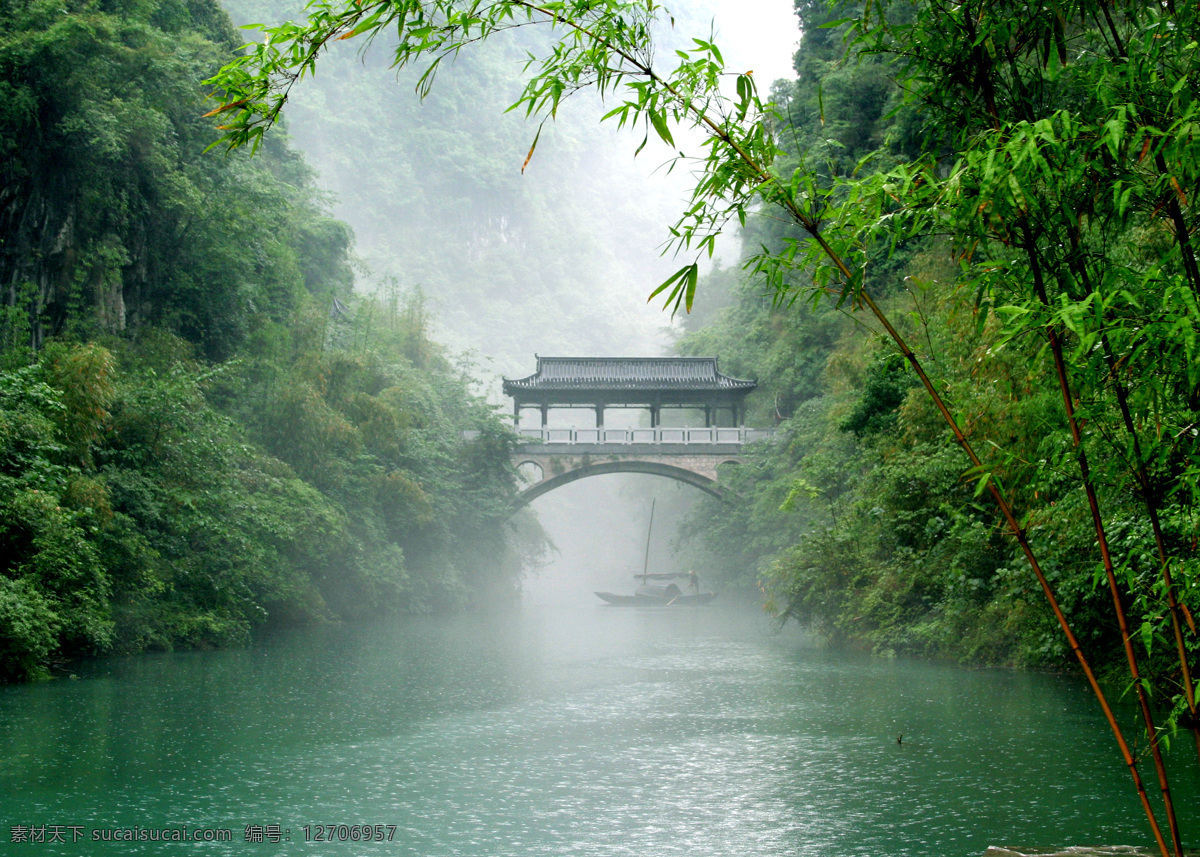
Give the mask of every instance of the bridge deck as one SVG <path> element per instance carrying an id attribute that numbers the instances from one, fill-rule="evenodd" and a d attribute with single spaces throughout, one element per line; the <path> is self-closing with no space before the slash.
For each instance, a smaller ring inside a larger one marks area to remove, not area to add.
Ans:
<path id="1" fill-rule="evenodd" d="M 623 458 L 641 456 L 740 456 L 743 451 L 743 444 L 692 443 L 688 444 L 655 443 L 627 443 L 623 444 L 611 443 L 531 443 L 516 445 L 514 453 L 536 456 L 594 456 L 598 458 Z"/>
<path id="2" fill-rule="evenodd" d="M 580 446 L 605 447 L 604 451 L 615 452 L 620 448 L 639 447 L 646 450 L 678 445 L 736 447 L 771 437 L 775 431 L 768 429 L 724 428 L 671 428 L 660 427 L 643 429 L 563 428 L 520 429 L 518 433 L 528 448 L 538 447 L 547 452 L 552 451 L 547 447 Z M 622 449 L 630 453 L 634 449 Z"/>

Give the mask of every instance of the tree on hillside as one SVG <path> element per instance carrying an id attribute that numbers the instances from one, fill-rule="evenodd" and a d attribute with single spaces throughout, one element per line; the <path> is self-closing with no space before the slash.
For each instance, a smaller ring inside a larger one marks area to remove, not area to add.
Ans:
<path id="1" fill-rule="evenodd" d="M 135 333 L 152 325 L 167 328 L 198 344 L 205 356 L 216 361 L 232 356 L 254 325 L 253 317 L 278 321 L 295 309 L 306 290 L 328 294 L 350 288 L 350 272 L 345 260 L 352 238 L 344 225 L 328 219 L 315 196 L 311 172 L 278 135 L 263 159 L 203 157 L 217 135 L 210 120 L 201 119 L 203 94 L 195 83 L 236 51 L 238 37 L 217 3 L 209 1 L 102 4 L 55 0 L 45 3 L 13 3 L 0 18 L 0 83 L 5 121 L 0 129 L 0 284 L 0 341 L 6 346 L 22 344 L 35 350 L 50 336 Z"/>
<path id="2" fill-rule="evenodd" d="M 1006 2 L 872 4 L 850 22 L 856 57 L 885 57 L 922 117 L 923 151 L 880 169 L 853 171 L 797 151 L 794 169 L 782 172 L 770 107 L 761 103 L 751 74 L 726 75 L 718 46 L 697 38 L 669 74 L 655 69 L 651 23 L 659 8 L 652 3 L 407 0 L 345 5 L 319 0 L 308 7 L 308 22 L 268 28 L 265 41 L 212 78 L 229 144 L 258 146 L 283 107 L 291 87 L 309 73 L 331 40 L 395 33 L 395 64 L 427 64 L 418 89 L 428 92 L 440 61 L 499 31 L 538 22 L 552 27 L 557 37 L 546 54 L 529 62 L 530 78 L 516 106 L 532 116 L 551 118 L 570 94 L 588 86 L 616 102 L 606 117 L 675 146 L 673 128 L 689 126 L 705 135 L 691 205 L 671 230 L 676 251 L 711 254 L 723 226 L 763 206 L 792 221 L 802 234 L 757 255 L 750 264 L 788 302 L 803 288 L 862 312 L 895 344 L 969 462 L 979 493 L 989 493 L 1035 576 L 1113 729 L 1162 854 L 1182 852 L 1148 686 L 1138 662 L 1158 634 L 1173 639 L 1178 658 L 1179 711 L 1197 722 L 1190 667 L 1196 647 L 1192 605 L 1198 588 L 1193 518 L 1200 481 L 1197 436 L 1200 380 L 1194 360 L 1200 291 L 1190 201 L 1200 189 L 1200 163 L 1195 157 L 1199 9 L 1173 5 L 1115 5 L 1092 0 L 1037 6 Z M 981 457 L 969 424 L 869 288 L 868 272 L 906 240 L 934 233 L 949 234 L 963 277 L 979 294 L 980 318 L 998 314 L 1011 337 L 1037 336 L 1046 343 L 1068 437 L 1046 467 L 1072 466 L 1093 523 L 1098 575 L 1108 588 L 1149 742 L 1169 829 L 1161 831 L 1131 750 L 1037 556 L 1006 484 L 1024 465 Z M 1112 495 L 1123 491 L 1137 497 L 1153 559 L 1112 555 Z M 691 261 L 653 292 L 674 310 L 690 308 L 698 281 L 698 261 Z M 1161 625 L 1150 624 L 1136 641 L 1125 614 L 1133 598 L 1160 604 Z"/>

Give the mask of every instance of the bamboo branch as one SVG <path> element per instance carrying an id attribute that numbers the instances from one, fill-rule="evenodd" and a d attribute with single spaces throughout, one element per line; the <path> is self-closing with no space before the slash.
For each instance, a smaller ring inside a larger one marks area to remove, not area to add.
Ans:
<path id="1" fill-rule="evenodd" d="M 1132 442 L 1137 478 L 1150 521 L 1160 562 L 1161 574 L 1166 591 L 1166 595 L 1179 662 L 1186 703 L 1192 720 L 1191 728 L 1199 759 L 1200 755 L 1200 719 L 1197 715 L 1195 690 L 1182 629 L 1180 604 L 1177 599 L 1164 537 L 1156 503 L 1137 432 L 1131 416 L 1126 388 L 1119 378 L 1115 359 L 1106 334 L 1102 334 L 1102 342 L 1110 369 L 1110 378 L 1115 392 L 1125 428 Z"/>

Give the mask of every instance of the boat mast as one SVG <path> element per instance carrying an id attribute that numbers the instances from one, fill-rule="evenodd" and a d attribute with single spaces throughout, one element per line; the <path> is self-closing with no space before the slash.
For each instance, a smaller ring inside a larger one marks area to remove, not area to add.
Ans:
<path id="1" fill-rule="evenodd" d="M 652 505 L 650 519 L 648 527 L 645 549 L 645 553 L 643 573 L 643 580 L 647 580 L 648 566 L 648 561 L 655 506 L 656 502 L 656 498 L 652 500 Z"/>

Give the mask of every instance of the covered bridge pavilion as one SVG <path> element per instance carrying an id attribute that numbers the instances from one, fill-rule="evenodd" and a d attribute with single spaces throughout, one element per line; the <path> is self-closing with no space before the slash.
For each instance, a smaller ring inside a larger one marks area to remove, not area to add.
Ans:
<path id="1" fill-rule="evenodd" d="M 757 381 L 733 378 L 720 373 L 716 357 L 614 358 L 592 357 L 537 357 L 537 371 L 532 375 L 517 380 L 503 379 L 503 391 L 514 399 L 514 422 L 518 425 L 522 408 L 540 408 L 542 427 L 547 426 L 549 408 L 594 408 L 597 428 L 604 428 L 604 410 L 609 407 L 649 409 L 652 429 L 660 426 L 662 409 L 695 409 L 704 411 L 706 427 L 713 426 L 728 411 L 732 417 L 730 425 L 742 427 L 745 420 L 745 398 L 757 385 Z"/>

